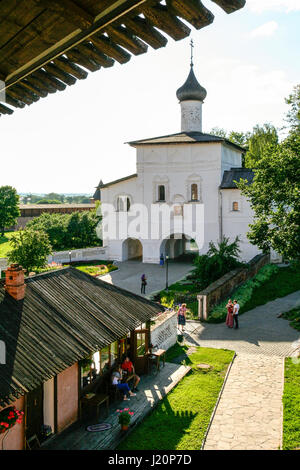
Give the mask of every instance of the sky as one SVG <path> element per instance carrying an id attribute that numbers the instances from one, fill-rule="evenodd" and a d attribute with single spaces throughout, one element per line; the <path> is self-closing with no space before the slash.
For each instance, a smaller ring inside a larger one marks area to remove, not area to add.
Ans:
<path id="1" fill-rule="evenodd" d="M 247 132 L 257 124 L 269 122 L 278 127 L 284 126 L 284 117 L 288 109 L 284 99 L 300 81 L 300 39 L 300 0 L 247 0 L 244 8 L 229 15 L 209 0 L 201 0 L 216 15 L 213 24 L 198 31 L 194 27 L 189 38 L 176 42 L 169 37 L 167 47 L 155 51 L 150 46 L 146 54 L 132 57 L 128 63 L 89 73 L 88 78 L 47 97 L 23 109 L 16 109 L 13 115 L 2 116 L 0 120 L 0 185 L 12 185 L 20 193 L 93 193 L 101 178 L 105 183 L 136 172 L 136 160 L 135 149 L 124 143 L 134 140 L 180 132 L 180 108 L 175 92 L 185 81 L 189 72 L 190 54 L 190 37 L 194 40 L 194 70 L 199 82 L 207 89 L 207 95 L 203 108 L 203 131 L 208 132 L 214 127 Z"/>

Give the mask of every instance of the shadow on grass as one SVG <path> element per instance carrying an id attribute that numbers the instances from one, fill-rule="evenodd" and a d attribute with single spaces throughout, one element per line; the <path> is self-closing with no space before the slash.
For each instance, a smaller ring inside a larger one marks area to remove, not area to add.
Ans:
<path id="1" fill-rule="evenodd" d="M 128 436 L 126 440 L 117 447 L 118 450 L 140 450 L 158 449 L 165 450 L 176 449 L 176 447 L 183 437 L 189 430 L 193 421 L 197 415 L 197 413 L 189 410 L 181 410 L 174 411 L 171 406 L 167 397 L 166 396 L 149 417 L 142 423 L 137 424 L 133 434 Z M 159 434 L 157 427 L 159 423 Z"/>

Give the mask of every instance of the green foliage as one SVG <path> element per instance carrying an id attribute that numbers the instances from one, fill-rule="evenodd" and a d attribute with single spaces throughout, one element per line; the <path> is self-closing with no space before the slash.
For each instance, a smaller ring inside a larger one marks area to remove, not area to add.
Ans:
<path id="1" fill-rule="evenodd" d="M 300 447 L 300 369 L 300 361 L 295 358 L 285 358 L 285 377 L 283 399 L 283 450 L 293 450 Z"/>
<path id="2" fill-rule="evenodd" d="M 300 134 L 292 134 L 280 144 L 266 147 L 262 152 L 261 157 L 256 166 L 254 180 L 251 185 L 247 185 L 246 181 L 241 180 L 236 184 L 242 190 L 242 194 L 250 201 L 251 208 L 254 212 L 254 222 L 250 225 L 250 230 L 247 235 L 251 243 L 257 246 L 265 252 L 271 248 L 286 258 L 291 259 L 300 258 L 300 200 L 299 196 L 300 184 Z"/>
<path id="3" fill-rule="evenodd" d="M 283 312 L 282 318 L 286 319 L 290 321 L 290 326 L 299 331 L 300 331 L 300 308 L 296 308 L 284 313 Z"/>
<path id="4" fill-rule="evenodd" d="M 211 242 L 209 244 L 209 249 L 207 253 L 208 254 L 197 256 L 194 261 L 195 269 L 193 270 L 192 277 L 196 281 L 198 289 L 204 289 L 210 284 L 218 279 L 228 272 L 243 265 L 237 260 L 240 252 L 239 245 L 240 240 L 237 236 L 232 243 L 229 243 L 229 238 L 223 237 L 222 241 L 215 245 Z"/>
<path id="5" fill-rule="evenodd" d="M 35 203 L 38 204 L 61 204 L 63 203 L 59 200 L 55 199 L 50 199 L 44 198 L 39 200 Z"/>
<path id="6" fill-rule="evenodd" d="M 18 263 L 28 272 L 29 272 L 36 268 L 41 268 L 45 266 L 47 261 L 47 256 L 52 252 L 52 248 L 46 233 L 42 231 L 37 231 L 30 229 L 26 229 L 11 237 L 11 243 L 12 249 L 8 254 L 9 262 Z"/>
<path id="7" fill-rule="evenodd" d="M 35 218 L 27 224 L 27 227 L 36 230 L 44 231 L 48 236 L 53 249 L 57 251 L 67 249 L 81 248 L 91 246 L 96 246 L 100 244 L 100 241 L 97 236 L 96 229 L 99 219 L 95 210 L 85 212 L 74 212 L 70 214 L 52 214 L 44 213 L 40 216 Z"/>
<path id="8" fill-rule="evenodd" d="M 252 132 L 248 139 L 247 146 L 248 144 L 248 150 L 245 156 L 245 164 L 246 168 L 256 168 L 257 164 L 260 160 L 262 155 L 268 147 L 272 146 L 276 146 L 278 143 L 278 136 L 276 128 L 272 124 L 266 123 L 262 126 L 258 125 L 254 127 Z"/>
<path id="9" fill-rule="evenodd" d="M 17 193 L 16 189 L 10 186 L 2 186 L 0 189 L 0 232 L 2 237 L 4 236 L 4 232 L 5 228 L 8 228 L 16 224 L 18 218 L 20 214 L 19 205 L 19 197 Z"/>
<path id="10" fill-rule="evenodd" d="M 237 299 L 240 305 L 239 315 L 260 305 L 262 305 L 277 298 L 283 297 L 298 290 L 300 285 L 300 269 L 298 264 L 284 268 L 279 268 L 275 265 L 269 264 L 260 269 L 255 277 L 247 281 L 241 286 L 236 289 L 230 296 Z M 213 323 L 217 323 L 224 322 L 227 314 L 226 307 L 228 298 L 214 308 L 208 318 L 208 322 Z"/>
<path id="11" fill-rule="evenodd" d="M 203 439 L 206 431 L 228 367 L 233 357 L 234 352 L 226 350 L 199 347 L 196 352 L 188 356 L 189 364 L 192 369 L 168 394 L 146 418 L 133 431 L 119 446 L 117 450 L 200 450 Z M 203 372 L 196 367 L 200 363 L 206 363 L 212 366 L 211 370 Z"/>
<path id="12" fill-rule="evenodd" d="M 293 92 L 289 95 L 289 97 L 285 99 L 285 102 L 290 105 L 290 109 L 287 114 L 286 119 L 286 120 L 289 124 L 291 132 L 294 133 L 300 132 L 300 83 L 293 88 Z"/>

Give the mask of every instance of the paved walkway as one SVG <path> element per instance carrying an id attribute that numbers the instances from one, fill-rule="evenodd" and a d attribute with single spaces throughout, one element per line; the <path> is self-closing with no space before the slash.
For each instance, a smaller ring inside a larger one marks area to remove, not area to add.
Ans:
<path id="1" fill-rule="evenodd" d="M 225 324 L 200 324 L 196 322 L 188 322 L 186 326 L 186 342 L 190 345 L 199 345 L 205 347 L 233 349 L 237 354 L 229 374 L 219 403 L 205 442 L 204 450 L 277 450 L 281 447 L 282 417 L 282 399 L 284 375 L 284 357 L 292 354 L 299 340 L 299 332 L 291 328 L 288 321 L 277 317 L 279 313 L 287 311 L 300 305 L 300 291 L 299 291 L 256 308 L 240 316 L 240 329 L 236 330 L 228 329 Z"/>
<path id="2" fill-rule="evenodd" d="M 114 271 L 104 276 L 100 279 L 132 292 L 136 294 L 140 294 L 141 282 L 141 275 L 145 273 L 147 278 L 146 295 L 147 296 L 154 292 L 162 290 L 166 285 L 166 264 L 163 267 L 158 264 L 147 264 L 140 261 L 132 260 L 116 263 L 115 264 L 119 267 L 118 271 Z M 183 262 L 169 261 L 168 276 L 169 285 L 185 277 L 192 268 L 190 263 Z"/>

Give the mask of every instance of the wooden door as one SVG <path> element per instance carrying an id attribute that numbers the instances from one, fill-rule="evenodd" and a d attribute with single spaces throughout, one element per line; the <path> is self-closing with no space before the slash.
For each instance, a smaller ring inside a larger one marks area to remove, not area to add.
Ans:
<path id="1" fill-rule="evenodd" d="M 31 437 L 35 435 L 39 438 L 41 437 L 41 429 L 43 424 L 43 384 L 41 386 L 32 391 L 27 394 L 26 399 L 26 439 L 30 439 Z"/>
<path id="2" fill-rule="evenodd" d="M 140 330 L 135 330 L 133 334 L 134 336 L 134 363 L 135 369 L 137 374 L 142 374 L 147 372 L 147 354 L 149 346 L 149 329 L 144 329 Z"/>

